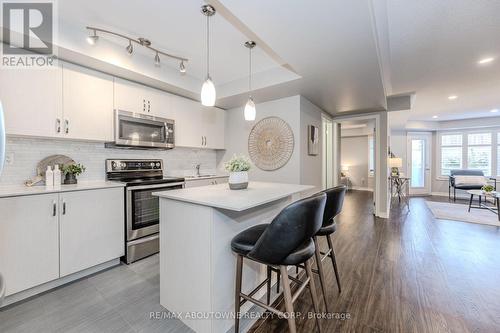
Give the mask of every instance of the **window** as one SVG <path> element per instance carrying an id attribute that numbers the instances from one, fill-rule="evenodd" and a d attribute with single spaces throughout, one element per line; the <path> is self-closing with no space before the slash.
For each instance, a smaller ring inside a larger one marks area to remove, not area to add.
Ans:
<path id="1" fill-rule="evenodd" d="M 468 135 L 468 151 L 467 153 L 468 169 L 479 170 L 483 171 L 485 176 L 490 176 L 492 170 L 491 166 L 492 162 L 492 148 L 491 150 L 492 137 L 491 133 L 472 133 Z"/>
<path id="2" fill-rule="evenodd" d="M 497 134 L 497 170 L 496 175 L 497 177 L 500 176 L 500 132 L 498 133 Z"/>
<path id="3" fill-rule="evenodd" d="M 462 134 L 446 134 L 441 136 L 441 175 L 445 176 L 450 175 L 450 170 L 455 169 L 461 169 L 463 161 L 462 150 Z"/>
<path id="4" fill-rule="evenodd" d="M 448 176 L 453 169 L 464 169 L 479 170 L 483 172 L 485 176 L 493 176 L 500 177 L 500 128 L 496 128 L 489 130 L 466 130 L 462 133 L 441 132 L 438 137 L 439 141 L 437 152 L 437 156 L 439 160 L 437 166 L 440 170 L 436 173 L 440 176 Z"/>
<path id="5" fill-rule="evenodd" d="M 370 135 L 369 137 L 368 135 L 368 143 L 369 147 L 368 151 L 369 155 L 368 159 L 369 163 L 368 164 L 369 172 L 369 176 L 373 177 L 374 176 L 375 166 L 375 150 L 374 137 Z"/>

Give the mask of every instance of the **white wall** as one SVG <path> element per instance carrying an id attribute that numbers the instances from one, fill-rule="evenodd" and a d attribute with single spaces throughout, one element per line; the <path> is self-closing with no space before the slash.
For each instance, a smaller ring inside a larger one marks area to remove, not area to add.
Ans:
<path id="1" fill-rule="evenodd" d="M 288 123 L 294 134 L 294 151 L 288 163 L 280 169 L 272 171 L 259 170 L 255 165 L 249 172 L 250 180 L 315 185 L 319 191 L 321 187 L 322 165 L 321 151 L 317 156 L 308 156 L 307 151 L 307 125 L 314 125 L 321 129 L 321 110 L 304 98 L 299 95 L 257 104 L 257 116 L 254 122 L 244 121 L 243 107 L 227 110 L 226 127 L 226 151 L 217 152 L 218 171 L 223 170 L 223 163 L 229 159 L 235 154 L 243 154 L 248 156 L 248 136 L 253 126 L 261 119 L 272 116 L 280 117 Z"/>
<path id="2" fill-rule="evenodd" d="M 300 150 L 301 164 L 300 183 L 303 184 L 314 185 L 318 191 L 322 186 L 322 137 L 322 117 L 321 119 L 322 110 L 305 98 L 301 96 L 300 99 Z M 318 127 L 320 135 L 319 154 L 314 156 L 308 154 L 308 125 L 313 125 Z"/>
<path id="3" fill-rule="evenodd" d="M 354 136 L 350 137 L 341 137 L 341 165 L 347 165 L 349 168 L 348 174 L 350 179 L 350 185 L 355 189 L 373 189 L 373 182 L 370 182 L 369 177 L 369 161 L 368 140 L 368 136 Z"/>
<path id="4" fill-rule="evenodd" d="M 103 143 L 96 143 L 81 141 L 32 138 L 8 137 L 6 148 L 6 155 L 8 159 L 0 179 L 0 185 L 22 185 L 26 179 L 36 176 L 36 167 L 38 162 L 46 157 L 56 154 L 62 154 L 73 158 L 76 162 L 85 165 L 87 169 L 85 173 L 78 177 L 81 181 L 105 180 L 105 159 L 109 158 L 158 159 L 163 159 L 167 175 L 178 176 L 194 175 L 195 171 L 194 166 L 199 163 L 201 164 L 201 173 L 212 174 L 216 172 L 216 154 L 214 150 L 202 149 L 176 148 L 172 150 L 134 150 L 105 148 Z"/>

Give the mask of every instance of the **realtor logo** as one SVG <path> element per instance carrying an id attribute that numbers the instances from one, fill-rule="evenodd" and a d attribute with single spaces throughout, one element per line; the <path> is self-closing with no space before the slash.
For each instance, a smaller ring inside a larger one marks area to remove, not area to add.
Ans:
<path id="1" fill-rule="evenodd" d="M 54 49 L 53 45 L 54 33 L 54 5 L 52 1 L 36 2 L 24 2 L 2 1 L 2 33 L 3 37 L 2 52 L 2 65 L 10 67 L 44 67 L 52 64 Z"/>

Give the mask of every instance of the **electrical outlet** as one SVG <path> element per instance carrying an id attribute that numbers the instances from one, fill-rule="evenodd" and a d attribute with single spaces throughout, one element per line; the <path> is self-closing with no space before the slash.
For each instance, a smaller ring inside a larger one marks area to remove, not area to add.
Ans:
<path id="1" fill-rule="evenodd" d="M 5 164 L 8 165 L 12 165 L 14 162 L 14 152 L 9 152 L 11 153 L 7 153 L 5 157 Z"/>

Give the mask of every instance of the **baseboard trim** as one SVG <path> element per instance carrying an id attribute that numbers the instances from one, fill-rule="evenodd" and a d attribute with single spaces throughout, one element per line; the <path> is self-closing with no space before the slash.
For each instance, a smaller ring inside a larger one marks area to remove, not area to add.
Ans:
<path id="1" fill-rule="evenodd" d="M 58 287 L 80 279 L 106 269 L 116 266 L 120 264 L 120 259 L 118 258 L 89 268 L 75 273 L 43 284 L 5 297 L 4 302 L 0 305 L 0 309 L 6 306 L 8 306 L 35 296 L 42 293 Z"/>

